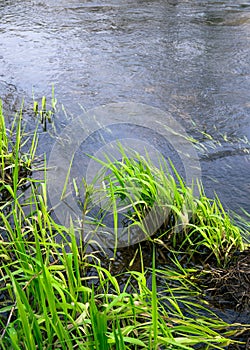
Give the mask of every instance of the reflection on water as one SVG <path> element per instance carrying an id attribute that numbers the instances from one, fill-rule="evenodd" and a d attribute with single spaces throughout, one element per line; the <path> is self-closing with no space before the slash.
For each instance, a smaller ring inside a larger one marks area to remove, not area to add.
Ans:
<path id="1" fill-rule="evenodd" d="M 23 94 L 26 98 L 32 96 L 32 86 L 37 96 L 50 93 L 50 83 L 54 83 L 58 99 L 76 116 L 81 112 L 78 102 L 86 109 L 113 102 L 130 101 L 145 103 L 169 111 L 190 132 L 194 134 L 197 128 L 214 136 L 225 135 L 233 140 L 232 149 L 239 149 L 237 140 L 245 135 L 250 139 L 250 61 L 250 5 L 248 1 L 201 1 L 157 0 L 153 1 L 133 0 L 122 1 L 38 0 L 0 1 L 0 92 L 2 97 L 8 101 L 15 101 L 14 94 Z M 248 153 L 230 154 L 221 152 L 221 157 L 208 159 L 202 163 L 205 184 L 209 194 L 216 190 L 224 203 L 232 209 L 237 209 L 241 206 L 248 210 L 249 204 L 250 163 Z M 14 87 L 12 100 L 9 95 L 10 87 Z M 191 120 L 196 124 L 195 128 Z"/>

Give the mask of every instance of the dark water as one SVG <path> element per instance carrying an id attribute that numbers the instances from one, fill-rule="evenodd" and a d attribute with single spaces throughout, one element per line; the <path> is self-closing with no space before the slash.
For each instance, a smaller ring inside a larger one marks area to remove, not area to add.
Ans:
<path id="1" fill-rule="evenodd" d="M 195 135 L 209 148 L 209 152 L 201 160 L 203 179 L 208 195 L 216 191 L 226 206 L 233 210 L 240 211 L 240 206 L 249 211 L 250 197 L 250 164 L 249 145 L 239 140 L 250 137 L 250 2 L 245 0 L 205 1 L 128 0 L 120 1 L 40 0 L 34 1 L 22 0 L 16 1 L 0 1 L 0 92 L 3 99 L 12 108 L 20 103 L 20 97 L 31 98 L 33 89 L 38 99 L 51 93 L 51 83 L 54 83 L 57 98 L 74 117 L 81 113 L 80 103 L 85 110 L 113 102 L 139 102 L 171 112 L 174 117 L 191 135 Z M 213 148 L 210 141 L 197 132 L 198 129 L 210 134 L 215 138 L 221 140 L 221 145 Z M 229 143 L 222 140 L 229 139 Z"/>

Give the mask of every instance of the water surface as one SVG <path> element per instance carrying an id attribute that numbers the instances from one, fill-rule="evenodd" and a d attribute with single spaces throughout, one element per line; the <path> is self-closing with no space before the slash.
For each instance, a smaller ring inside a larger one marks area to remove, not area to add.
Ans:
<path id="1" fill-rule="evenodd" d="M 170 112 L 186 129 L 190 134 L 199 138 L 210 150 L 201 160 L 204 182 L 208 195 L 212 195 L 215 190 L 223 202 L 230 209 L 239 211 L 241 207 L 249 209 L 250 199 L 250 165 L 249 146 L 238 140 L 250 135 L 250 2 L 242 0 L 200 1 L 159 0 L 149 1 L 137 0 L 111 1 L 49 0 L 32 1 L 24 0 L 0 1 L 0 92 L 3 99 L 12 109 L 20 103 L 20 97 L 31 98 L 33 89 L 38 99 L 51 93 L 51 83 L 54 83 L 57 98 L 74 117 L 82 113 L 78 103 L 86 110 L 105 104 L 117 102 L 131 102 L 144 103 Z M 203 131 L 222 141 L 222 145 L 214 147 L 209 140 L 196 131 Z M 224 143 L 223 139 L 231 142 Z"/>

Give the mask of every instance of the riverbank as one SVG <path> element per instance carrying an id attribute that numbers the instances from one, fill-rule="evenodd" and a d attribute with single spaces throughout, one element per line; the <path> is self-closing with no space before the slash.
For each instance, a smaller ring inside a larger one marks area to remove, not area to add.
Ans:
<path id="1" fill-rule="evenodd" d="M 241 238 L 249 236 L 249 222 L 238 227 L 224 210 L 219 199 L 210 200 L 200 186 L 200 197 L 195 197 L 175 171 L 175 177 L 163 171 L 138 155 L 135 162 L 123 152 L 122 162 L 113 163 L 109 158 L 103 166 L 110 171 L 106 179 L 108 183 L 105 194 L 113 204 L 122 199 L 130 209 L 127 213 L 126 227 L 138 225 L 156 202 L 160 211 L 163 207 L 163 200 L 168 199 L 169 210 L 168 218 L 156 233 L 145 241 L 120 249 L 115 247 L 113 255 L 92 242 L 86 243 L 84 236 L 76 237 L 73 222 L 70 228 L 64 227 L 53 218 L 53 211 L 49 205 L 46 186 L 46 161 L 37 163 L 38 130 L 40 123 L 34 125 L 34 133 L 25 132 L 22 113 L 19 112 L 10 128 L 5 127 L 5 117 L 0 112 L 0 171 L 1 175 L 0 200 L 0 254 L 1 258 L 0 275 L 0 343 L 2 349 L 143 349 L 247 349 L 250 325 L 238 322 L 229 323 L 216 315 L 216 302 L 236 293 L 234 288 L 225 292 L 225 286 L 233 285 L 236 280 L 243 281 L 238 299 L 245 311 L 249 312 L 249 303 L 244 292 L 249 290 L 249 263 L 247 245 Z M 192 213 L 189 221 L 184 222 L 182 209 L 184 204 Z M 40 115 L 43 128 L 48 121 L 48 114 L 40 112 L 38 107 L 34 110 Z M 39 169 L 44 175 L 40 181 L 33 175 Z M 238 302 L 233 305 L 229 302 L 227 306 L 233 310 L 239 308 Z M 235 339 L 244 341 L 241 345 L 235 343 Z M 180 229 L 172 230 L 178 222 Z M 114 216 L 118 206 L 113 205 Z M 83 201 L 82 208 L 87 211 Z"/>

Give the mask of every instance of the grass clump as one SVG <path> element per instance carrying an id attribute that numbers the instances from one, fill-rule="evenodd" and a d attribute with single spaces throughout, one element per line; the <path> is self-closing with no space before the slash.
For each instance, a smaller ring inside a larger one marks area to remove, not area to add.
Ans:
<path id="1" fill-rule="evenodd" d="M 98 188 L 100 195 L 101 214 L 102 218 L 101 225 L 103 226 L 105 222 L 104 218 L 115 211 L 113 232 L 117 231 L 118 226 L 122 227 L 123 231 L 127 233 L 124 245 L 135 244 L 137 240 L 157 238 L 158 242 L 162 241 L 166 245 L 176 251 L 184 253 L 191 259 L 198 257 L 204 262 L 212 262 L 220 267 L 226 265 L 232 254 L 237 250 L 242 250 L 244 246 L 240 230 L 225 211 L 220 201 L 217 197 L 213 200 L 206 197 L 200 184 L 198 184 L 200 196 L 195 196 L 192 188 L 186 186 L 183 180 L 177 172 L 171 161 L 159 160 L 159 167 L 155 166 L 152 161 L 131 150 L 126 152 L 119 144 L 120 158 L 119 162 L 106 155 L 104 160 L 95 159 L 102 164 L 103 168 L 98 181 L 103 184 L 102 189 Z M 105 198 L 105 206 L 103 206 L 103 198 Z M 118 213 L 122 213 L 119 221 Z"/>
<path id="2" fill-rule="evenodd" d="M 47 125 L 48 123 L 53 124 L 53 118 L 55 114 L 56 110 L 57 99 L 55 98 L 55 94 L 54 85 L 52 85 L 52 90 L 51 103 L 49 107 L 48 105 L 46 96 L 43 96 L 40 105 L 39 103 L 35 98 L 33 94 L 33 111 L 35 115 L 35 117 L 39 117 L 41 125 L 42 125 L 44 131 L 47 131 Z"/>
<path id="3" fill-rule="evenodd" d="M 0 103 L 0 203 L 4 206 L 8 197 L 10 196 L 14 198 L 18 196 L 17 190 L 21 188 L 25 188 L 28 184 L 27 178 L 31 175 L 31 163 L 34 161 L 35 157 L 38 140 L 36 128 L 33 135 L 34 136 L 25 134 L 25 127 L 22 121 L 22 110 L 16 115 L 8 130 L 7 129 L 3 113 L 1 100 Z M 27 145 L 29 141 L 29 146 Z"/>

